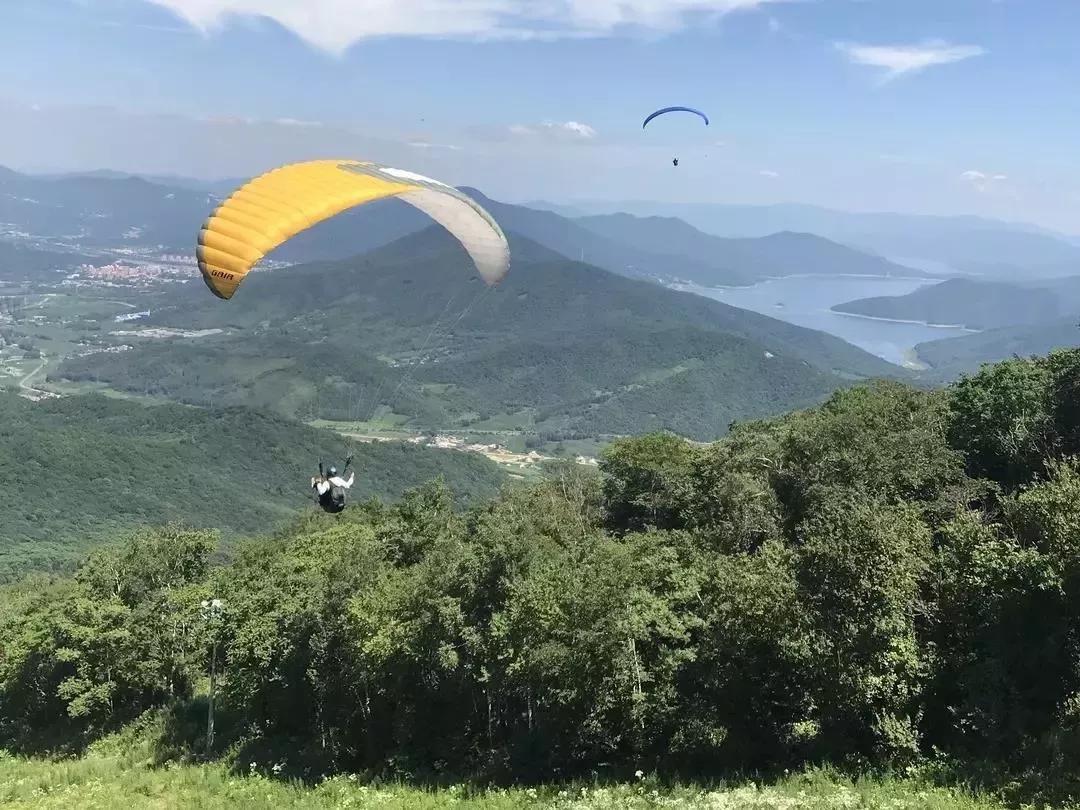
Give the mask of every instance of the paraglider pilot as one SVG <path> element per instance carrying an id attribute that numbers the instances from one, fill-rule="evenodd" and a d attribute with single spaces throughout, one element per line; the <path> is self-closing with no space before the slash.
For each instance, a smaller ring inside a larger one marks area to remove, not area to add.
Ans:
<path id="1" fill-rule="evenodd" d="M 351 472 L 347 480 L 340 477 L 335 466 L 331 466 L 325 471 L 321 461 L 319 467 L 319 476 L 311 478 L 311 486 L 316 503 L 329 513 L 340 513 L 345 508 L 346 498 L 346 491 L 354 484 L 355 474 Z M 352 459 L 351 454 L 346 460 L 343 472 L 350 466 Z"/>

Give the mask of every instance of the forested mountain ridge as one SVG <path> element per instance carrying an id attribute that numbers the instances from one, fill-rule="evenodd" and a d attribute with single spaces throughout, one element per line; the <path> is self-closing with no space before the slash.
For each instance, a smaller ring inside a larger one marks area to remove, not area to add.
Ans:
<path id="1" fill-rule="evenodd" d="M 835 311 L 893 319 L 918 321 L 936 324 L 955 324 L 981 330 L 1026 324 L 1044 323 L 1074 313 L 1080 313 L 1080 277 L 1056 280 L 999 282 L 982 279 L 957 278 L 924 287 L 902 296 L 861 299 L 833 306 Z"/>
<path id="2" fill-rule="evenodd" d="M 531 207 L 557 211 L 571 218 L 624 212 L 642 217 L 676 217 L 702 231 L 720 237 L 760 237 L 783 231 L 808 232 L 857 249 L 893 258 L 902 264 L 921 260 L 931 264 L 934 273 L 964 272 L 979 273 L 1001 280 L 1029 277 L 1055 277 L 1077 272 L 1066 268 L 1080 266 L 1080 247 L 1074 238 L 1031 225 L 971 216 L 949 216 L 841 211 L 803 204 L 745 205 L 710 203 L 668 203 L 642 201 L 580 202 L 568 207 L 532 202 Z"/>
<path id="3" fill-rule="evenodd" d="M 706 234 L 679 220 L 620 216 L 575 220 L 547 211 L 496 201 L 475 189 L 465 188 L 504 227 L 572 259 L 580 259 L 613 272 L 637 278 L 687 279 L 704 285 L 751 284 L 767 277 L 806 273 L 843 273 L 917 276 L 924 274 L 810 234 L 771 234 L 766 238 L 726 239 Z M 34 236 L 71 240 L 93 247 L 161 247 L 174 252 L 189 251 L 199 225 L 227 193 L 201 189 L 194 183 L 105 172 L 44 177 L 0 171 L 0 222 L 11 223 Z M 346 212 L 292 238 L 269 254 L 271 259 L 290 262 L 338 260 L 378 248 L 427 228 L 431 221 L 413 207 L 391 198 Z"/>
<path id="4" fill-rule="evenodd" d="M 37 237 L 76 240 L 85 246 L 162 245 L 176 250 L 191 245 L 193 223 L 197 226 L 214 206 L 215 197 L 204 191 L 158 185 L 136 177 L 115 178 L 77 175 L 47 178 L 23 174 L 0 167 L 0 222 L 10 223 Z"/>
<path id="5" fill-rule="evenodd" d="M 754 238 L 722 238 L 705 233 L 678 219 L 659 217 L 636 217 L 625 213 L 581 218 L 575 222 L 616 242 L 644 250 L 656 251 L 665 248 L 674 254 L 712 263 L 721 268 L 732 268 L 753 281 L 785 276 L 826 274 L 913 277 L 930 277 L 925 272 L 838 244 L 814 234 L 789 231 L 781 231 Z M 698 273 L 696 277 L 687 273 L 684 278 L 707 286 L 733 283 L 718 273 L 711 278 Z"/>
<path id="6" fill-rule="evenodd" d="M 1057 279 L 995 281 L 979 278 L 951 279 L 935 285 L 929 285 L 903 296 L 861 299 L 833 306 L 835 311 L 882 318 L 961 326 L 980 331 L 974 334 L 923 342 L 914 347 L 919 359 L 931 367 L 923 376 L 944 383 L 963 373 L 975 371 L 984 363 L 991 363 L 1015 356 L 1041 355 L 1056 349 L 1072 347 L 1080 343 L 1080 277 L 1071 276 Z"/>
<path id="7" fill-rule="evenodd" d="M 696 296 L 629 279 L 563 257 L 513 234 L 513 266 L 505 282 L 488 291 L 472 274 L 466 254 L 443 230 L 432 228 L 356 259 L 294 267 L 252 275 L 232 301 L 223 304 L 198 288 L 177 293 L 173 306 L 153 313 L 154 324 L 185 328 L 222 328 L 230 333 L 220 338 L 152 342 L 125 353 L 70 359 L 53 376 L 97 382 L 139 393 L 150 392 L 198 404 L 216 401 L 270 407 L 290 416 L 341 418 L 342 403 L 352 403 L 347 419 L 367 418 L 384 406 L 417 427 L 450 428 L 497 418 L 508 427 L 592 435 L 668 429 L 699 438 L 720 436 L 732 420 L 761 416 L 817 402 L 848 378 L 901 375 L 905 372 L 837 339 Z"/>

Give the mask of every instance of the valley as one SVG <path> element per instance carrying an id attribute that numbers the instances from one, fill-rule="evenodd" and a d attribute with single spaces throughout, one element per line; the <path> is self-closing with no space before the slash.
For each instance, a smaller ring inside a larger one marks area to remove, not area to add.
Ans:
<path id="1" fill-rule="evenodd" d="M 713 268 L 737 261 L 761 274 L 797 267 L 816 250 L 876 269 L 882 263 L 807 237 L 791 247 L 784 241 L 722 240 L 700 234 L 692 256 L 684 245 L 654 264 L 640 243 L 610 248 L 618 242 L 556 215 L 484 199 L 510 233 L 516 266 L 505 284 L 486 292 L 464 271 L 460 249 L 438 230 L 417 231 L 391 242 L 378 241 L 411 228 L 416 218 L 389 204 L 375 209 L 367 222 L 349 213 L 350 237 L 341 243 L 344 221 L 330 220 L 321 236 L 304 234 L 319 249 L 303 254 L 303 243 L 269 257 L 236 300 L 225 305 L 208 297 L 191 261 L 170 243 L 156 246 L 178 203 L 210 205 L 214 197 L 128 179 L 38 180 L 19 175 L 8 182 L 34 187 L 35 198 L 96 194 L 105 186 L 117 208 L 101 222 L 132 216 L 131 194 L 144 206 L 110 256 L 97 218 L 89 221 L 79 242 L 58 235 L 56 225 L 28 238 L 36 250 L 90 246 L 99 258 L 55 277 L 35 273 L 22 280 L 34 300 L 13 305 L 5 318 L 15 386 L 44 359 L 46 363 L 31 380 L 41 396 L 97 392 L 152 402 L 175 401 L 200 407 L 239 406 L 262 408 L 309 423 L 361 423 L 365 434 L 412 439 L 431 434 L 462 436 L 461 446 L 491 444 L 491 431 L 498 432 L 496 455 L 529 467 L 528 454 L 588 462 L 611 438 L 651 429 L 668 429 L 702 441 L 721 436 L 731 422 L 813 404 L 845 381 L 904 372 L 842 341 L 747 311 L 665 289 L 646 277 L 659 272 L 679 276 L 714 247 L 730 254 Z M 338 253 L 367 246 L 368 253 L 323 261 L 328 244 Z M 599 260 L 603 267 L 565 257 L 575 251 Z M 661 240 L 668 223 L 647 223 L 657 234 L 641 238 Z"/>
<path id="2" fill-rule="evenodd" d="M 347 808 L 461 810 L 1080 810 L 1080 172 L 1076 147 L 1080 22 L 1075 0 L 908 0 L 0 0 L 0 687 L 0 807 L 24 810 Z"/>
<path id="3" fill-rule="evenodd" d="M 8 172 L 2 178 L 37 199 L 54 195 L 53 222 L 36 209 L 12 229 L 21 263 L 0 297 L 0 384 L 36 399 L 90 392 L 153 403 L 255 407 L 351 435 L 425 444 L 434 436 L 456 436 L 455 449 L 493 445 L 489 455 L 515 475 L 535 473 L 548 458 L 590 463 L 607 441 L 644 430 L 665 429 L 702 441 L 722 436 L 731 422 L 813 404 L 837 386 L 872 377 L 948 379 L 950 338 L 977 337 L 987 321 L 960 316 L 950 321 L 948 306 L 922 312 L 889 305 L 962 283 L 979 290 L 979 278 L 949 281 L 803 233 L 741 238 L 715 236 L 673 218 L 620 214 L 571 217 L 479 196 L 510 233 L 516 264 L 508 281 L 491 291 L 471 281 L 452 242 L 393 200 L 331 220 L 269 256 L 235 302 L 209 300 L 190 254 L 170 228 L 182 209 L 197 217 L 219 198 L 216 191 L 165 187 L 136 178 L 35 178 Z M 114 206 L 86 220 L 62 212 L 100 206 Z"/>

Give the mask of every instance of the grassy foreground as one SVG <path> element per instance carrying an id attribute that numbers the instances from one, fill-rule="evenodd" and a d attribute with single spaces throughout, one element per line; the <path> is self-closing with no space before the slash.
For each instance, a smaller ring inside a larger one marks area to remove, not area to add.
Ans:
<path id="1" fill-rule="evenodd" d="M 81 808 L 85 810 L 138 810 L 142 808 L 313 808 L 476 808 L 486 810 L 507 810 L 511 808 L 559 808 L 566 810 L 673 808 L 707 808 L 711 810 L 843 810 L 859 808 L 887 808 L 891 810 L 995 810 L 1005 805 L 957 790 L 938 788 L 907 780 L 850 780 L 822 771 L 807 772 L 772 785 L 744 785 L 710 789 L 687 787 L 657 789 L 647 778 L 634 785 L 609 786 L 583 785 L 556 787 L 478 790 L 462 786 L 431 790 L 402 786 L 366 786 L 348 775 L 331 778 L 312 788 L 259 776 L 232 776 L 221 766 L 167 766 L 155 769 L 105 757 L 60 761 L 30 760 L 0 755 L 0 808 Z"/>

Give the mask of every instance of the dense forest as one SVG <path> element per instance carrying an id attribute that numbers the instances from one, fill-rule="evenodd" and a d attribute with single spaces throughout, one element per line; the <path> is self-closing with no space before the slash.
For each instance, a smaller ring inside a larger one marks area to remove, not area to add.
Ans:
<path id="1" fill-rule="evenodd" d="M 697 446 L 667 433 L 623 440 L 607 450 L 599 476 L 569 468 L 545 483 L 512 487 L 461 512 L 445 485 L 427 484 L 393 504 L 369 500 L 334 520 L 310 512 L 276 537 L 244 544 L 227 565 L 210 565 L 218 539 L 212 532 L 179 528 L 146 531 L 91 556 L 71 579 L 33 579 L 0 592 L 0 745 L 14 751 L 76 749 L 136 718 L 155 733 L 158 759 L 203 755 L 204 679 L 216 648 L 219 716 L 215 750 L 238 764 L 278 762 L 287 773 L 311 776 L 343 768 L 407 777 L 555 779 L 593 772 L 626 777 L 638 769 L 695 774 L 792 768 L 808 762 L 898 768 L 925 761 L 997 778 L 1073 790 L 1080 742 L 1080 350 L 992 365 L 942 391 L 925 392 L 891 381 L 840 390 L 820 408 L 739 426 L 717 443 Z M 207 618 L 200 603 L 216 597 L 225 603 L 217 618 Z"/>
<path id="2" fill-rule="evenodd" d="M 356 497 L 388 497 L 442 475 L 465 502 L 494 495 L 504 477 L 499 468 L 479 455 L 384 443 L 352 445 L 336 434 L 303 426 L 271 415 L 238 408 L 206 410 L 172 405 L 150 406 L 92 395 L 32 403 L 14 394 L 0 394 L 0 524 L 0 582 L 25 572 L 68 569 L 89 547 L 140 525 L 182 521 L 192 526 L 220 528 L 229 537 L 271 530 L 311 504 L 308 483 L 320 458 L 339 462 L 350 449 L 356 453 Z"/>

